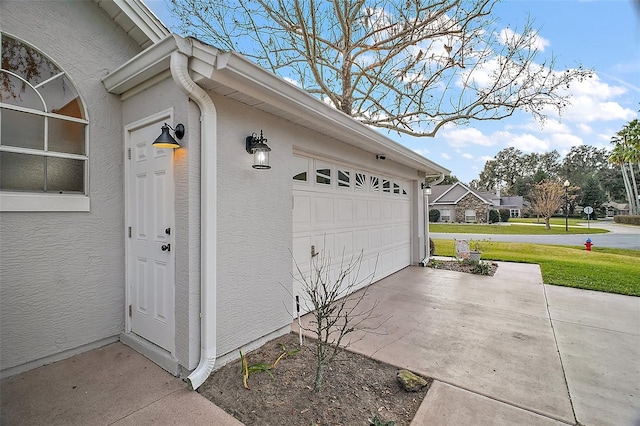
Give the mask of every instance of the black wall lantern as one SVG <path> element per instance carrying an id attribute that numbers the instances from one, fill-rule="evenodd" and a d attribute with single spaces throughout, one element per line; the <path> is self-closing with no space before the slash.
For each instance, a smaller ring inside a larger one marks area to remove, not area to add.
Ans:
<path id="1" fill-rule="evenodd" d="M 174 130 L 175 137 L 180 140 L 183 138 L 185 131 L 184 124 L 177 124 L 175 129 L 166 123 L 165 122 L 161 129 L 161 135 L 154 141 L 152 145 L 157 148 L 179 148 L 182 146 L 170 134 L 169 129 Z"/>
<path id="2" fill-rule="evenodd" d="M 247 153 L 254 155 L 254 163 L 252 167 L 256 169 L 270 169 L 271 167 L 269 164 L 269 153 L 271 150 L 266 143 L 267 139 L 263 137 L 262 129 L 261 131 L 259 139 L 257 135 L 258 134 L 254 133 L 246 138 L 246 149 Z"/>

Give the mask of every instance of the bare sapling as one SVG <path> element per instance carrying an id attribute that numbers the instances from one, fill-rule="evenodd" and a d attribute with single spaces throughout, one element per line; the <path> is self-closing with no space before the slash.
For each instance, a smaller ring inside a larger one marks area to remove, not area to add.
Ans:
<path id="1" fill-rule="evenodd" d="M 363 278 L 359 278 L 363 257 L 362 251 L 358 256 L 347 258 L 343 255 L 339 265 L 332 266 L 332 257 L 324 251 L 312 257 L 308 274 L 303 273 L 298 264 L 294 261 L 298 274 L 293 278 L 301 285 L 307 310 L 313 319 L 306 325 L 302 325 L 303 330 L 313 333 L 316 339 L 315 353 L 316 361 L 316 372 L 313 391 L 318 392 L 323 385 L 326 369 L 343 347 L 348 347 L 351 342 L 344 338 L 356 331 L 373 331 L 376 327 L 365 326 L 366 321 L 374 318 L 374 312 L 379 304 L 376 300 L 371 307 L 362 303 L 367 296 L 368 287 L 373 280 L 377 263 L 377 256 L 373 271 Z"/>

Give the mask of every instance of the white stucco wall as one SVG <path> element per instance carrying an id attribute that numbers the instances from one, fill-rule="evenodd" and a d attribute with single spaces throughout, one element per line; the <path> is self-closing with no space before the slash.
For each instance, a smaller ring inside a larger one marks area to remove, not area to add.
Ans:
<path id="1" fill-rule="evenodd" d="M 72 79 L 88 107 L 89 133 L 90 212 L 39 213 L 35 212 L 0 213 L 0 368 L 4 376 L 62 357 L 112 338 L 122 332 L 124 321 L 124 254 L 122 118 L 119 99 L 105 90 L 100 78 L 139 52 L 139 47 L 93 2 L 13 2 L 1 1 L 0 6 L 0 29 L 29 42 L 53 59 Z"/>

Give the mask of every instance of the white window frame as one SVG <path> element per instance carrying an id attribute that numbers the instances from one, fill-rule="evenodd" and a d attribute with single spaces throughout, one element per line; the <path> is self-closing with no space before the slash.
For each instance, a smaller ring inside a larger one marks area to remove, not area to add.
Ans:
<path id="1" fill-rule="evenodd" d="M 468 223 L 476 222 L 477 218 L 476 210 L 474 209 L 465 209 L 465 222 Z M 472 213 L 473 213 L 473 215 L 469 214 Z M 472 218 L 474 219 L 469 219 Z"/>
<path id="2" fill-rule="evenodd" d="M 441 209 L 440 212 L 440 222 L 445 222 L 450 223 L 451 221 L 451 210 L 449 209 Z M 446 211 L 446 216 L 445 214 Z"/>
<path id="3" fill-rule="evenodd" d="M 44 146 L 43 151 L 19 147 L 5 146 L 0 147 L 3 152 L 8 152 L 43 155 L 47 156 L 80 160 L 85 161 L 83 194 L 64 194 L 40 192 L 15 191 L 0 191 L 0 212 L 22 212 L 69 211 L 90 212 L 89 181 L 89 120 L 37 110 L 0 102 L 0 106 L 6 110 L 11 110 L 44 116 L 46 118 L 52 118 L 84 124 L 85 138 L 85 153 L 81 155 L 47 151 L 48 131 L 45 123 Z M 54 61 L 40 49 L 15 36 L 8 35 L 24 44 L 39 52 L 57 66 L 61 73 L 52 77 L 47 81 L 64 76 L 69 80 L 77 94 L 83 110 L 84 117 L 89 117 L 86 108 L 86 104 L 71 77 Z M 2 70 L 25 82 L 32 87 L 31 83 L 27 82 L 20 76 L 8 70 Z M 35 88 L 37 94 L 43 99 L 39 91 Z M 41 86 L 46 82 L 42 82 L 37 86 Z"/>

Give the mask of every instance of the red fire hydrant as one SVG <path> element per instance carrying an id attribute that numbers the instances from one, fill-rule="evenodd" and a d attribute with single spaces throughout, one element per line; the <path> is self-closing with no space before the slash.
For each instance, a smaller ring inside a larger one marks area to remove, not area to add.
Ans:
<path id="1" fill-rule="evenodd" d="M 588 237 L 585 243 L 586 251 L 591 251 L 592 244 L 592 240 L 589 238 Z"/>

